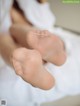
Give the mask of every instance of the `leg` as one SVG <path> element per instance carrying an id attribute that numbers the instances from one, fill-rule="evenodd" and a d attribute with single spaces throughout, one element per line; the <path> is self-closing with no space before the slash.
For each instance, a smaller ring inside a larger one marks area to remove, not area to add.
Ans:
<path id="1" fill-rule="evenodd" d="M 13 7 L 11 10 L 11 16 L 12 22 L 20 25 L 24 25 L 30 27 L 33 25 L 22 15 L 24 14 L 19 13 L 21 12 L 17 10 Z"/>

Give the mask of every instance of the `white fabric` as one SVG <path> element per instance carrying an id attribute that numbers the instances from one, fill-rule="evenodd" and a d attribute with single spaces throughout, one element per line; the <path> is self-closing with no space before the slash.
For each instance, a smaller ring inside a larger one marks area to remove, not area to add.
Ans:
<path id="1" fill-rule="evenodd" d="M 59 67 L 56 66 L 49 63 L 44 67 L 54 76 L 56 80 L 56 84 L 55 87 L 50 90 L 46 91 L 41 90 L 37 88 L 32 87 L 32 86 L 25 82 L 18 76 L 14 73 L 14 70 L 13 70 L 6 65 L 1 67 L 0 70 L 0 99 L 6 99 L 8 104 L 8 106 L 28 106 L 27 104 L 32 101 L 33 103 L 37 102 L 39 103 L 54 100 L 58 99 L 67 95 L 71 95 L 78 94 L 80 93 L 80 61 L 79 57 L 80 49 L 80 37 L 78 37 L 74 34 L 66 31 L 59 28 L 52 28 L 52 24 L 56 23 L 55 22 L 54 16 L 52 16 L 52 14 L 49 9 L 48 4 L 41 5 L 36 2 L 34 1 L 36 0 L 23 0 L 18 0 L 19 4 L 24 11 L 24 12 L 32 24 L 37 27 L 40 28 L 51 30 L 53 32 L 64 39 L 64 42 L 68 42 L 67 41 L 69 42 L 65 44 L 69 45 L 68 46 L 69 51 L 68 53 L 68 57 L 66 62 L 63 66 Z M 48 24 L 44 19 L 45 19 L 45 15 L 42 16 L 41 13 L 43 14 L 45 12 L 40 8 L 44 8 L 46 15 L 46 20 L 48 20 Z M 5 23 L 3 28 L 5 32 L 5 29 L 9 28 L 7 25 L 7 23 Z M 5 18 L 6 22 L 10 23 L 10 19 L 9 18 L 9 22 L 7 18 Z M 27 10 L 27 5 L 29 9 L 31 8 L 31 10 L 29 10 Z M 20 3 L 21 3 L 25 3 L 21 5 Z M 7 2 L 8 2 L 8 0 L 4 1 Z M 29 4 L 29 5 L 26 4 L 26 2 Z M 50 17 L 50 19 L 47 18 Z M 39 6 L 39 11 L 38 9 Z M 30 13 L 33 12 L 32 14 Z M 35 6 L 31 6 L 33 5 Z M 24 10 L 23 8 L 24 6 Z M 48 14 L 47 12 L 48 10 Z M 1 3 L 1 0 L 0 1 Z M 8 27 L 5 27 L 6 26 Z"/>
<path id="2" fill-rule="evenodd" d="M 37 0 L 17 0 L 21 8 L 24 12 L 25 16 L 34 26 L 42 29 L 46 29 L 51 30 L 52 29 L 54 24 L 55 24 L 55 19 L 56 19 L 54 15 L 52 13 L 50 9 L 49 3 L 47 2 L 43 4 L 38 3 Z"/>
<path id="3" fill-rule="evenodd" d="M 8 0 L 10 1 L 6 0 L 0 0 L 0 32 L 4 32 L 5 31 L 6 33 L 11 25 L 10 11 L 11 5 L 12 7 L 13 0 Z"/>

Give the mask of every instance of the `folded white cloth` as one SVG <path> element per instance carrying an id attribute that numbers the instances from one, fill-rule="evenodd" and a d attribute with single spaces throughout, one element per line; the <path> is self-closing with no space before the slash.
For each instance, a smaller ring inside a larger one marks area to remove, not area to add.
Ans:
<path id="1" fill-rule="evenodd" d="M 41 4 L 36 1 L 38 0 L 22 0 L 24 1 L 20 0 L 17 0 L 19 4 L 19 5 L 24 12 L 25 16 L 34 26 L 42 29 L 46 29 L 51 30 L 51 28 L 53 28 L 54 23 L 55 25 L 55 19 L 56 19 L 54 15 L 52 13 L 50 9 L 49 3 L 48 2 Z"/>
<path id="2" fill-rule="evenodd" d="M 9 28 L 11 25 L 10 11 L 13 1 L 14 0 L 8 0 L 10 1 L 6 0 L 0 0 L 0 32 L 8 32 Z"/>

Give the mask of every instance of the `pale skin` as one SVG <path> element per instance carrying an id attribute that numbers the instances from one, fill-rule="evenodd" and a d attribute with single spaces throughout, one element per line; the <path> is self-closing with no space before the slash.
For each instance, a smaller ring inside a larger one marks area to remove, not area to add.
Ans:
<path id="1" fill-rule="evenodd" d="M 24 25 L 25 23 L 25 28 L 23 27 L 20 27 L 17 25 L 12 26 L 10 32 L 11 30 L 12 36 L 8 35 L 4 36 L 5 34 L 2 36 L 0 36 L 0 52 L 7 63 L 11 65 L 15 70 L 16 74 L 20 76 L 27 82 L 31 84 L 36 87 L 38 87 L 45 90 L 49 89 L 53 87 L 55 83 L 55 80 L 51 74 L 44 68 L 43 64 L 43 60 L 48 61 L 46 62 L 51 62 L 57 65 L 60 65 L 64 63 L 66 59 L 65 52 L 63 48 L 63 44 L 59 38 L 58 37 L 54 37 L 54 39 L 52 36 L 50 37 L 51 34 L 49 32 L 37 30 L 34 30 L 30 25 L 28 26 L 25 21 L 20 14 L 17 14 L 18 18 L 18 22 L 15 17 L 14 22 L 15 24 L 15 22 L 20 25 L 20 23 Z M 53 58 L 54 56 L 53 60 L 51 55 L 51 57 L 47 56 L 50 50 L 52 52 L 54 51 L 52 50 L 53 48 L 55 52 Z M 53 39 L 55 42 L 55 46 L 57 41 L 58 45 L 49 49 L 49 47 L 50 46 L 53 45 Z M 37 43 L 40 43 L 40 46 L 44 45 L 42 49 L 39 48 L 39 46 L 37 46 Z M 59 50 L 60 54 L 58 54 L 56 55 L 56 54 L 59 48 Z M 47 45 L 45 45 L 44 42 L 47 42 Z M 60 58 L 61 57 L 60 61 L 56 59 Z M 37 35 L 39 35 L 40 39 L 39 39 Z M 26 28 L 27 31 L 25 31 L 25 29 Z M 33 36 L 34 34 L 34 38 L 33 40 Z M 21 35 L 20 33 L 21 30 Z M 17 38 L 16 36 L 17 33 Z M 16 43 L 15 41 L 16 38 Z M 52 38 L 52 42 L 51 40 Z M 35 39 L 35 43 L 34 41 Z M 48 43 L 49 45 L 48 47 Z M 58 55 L 58 58 L 57 56 Z"/>

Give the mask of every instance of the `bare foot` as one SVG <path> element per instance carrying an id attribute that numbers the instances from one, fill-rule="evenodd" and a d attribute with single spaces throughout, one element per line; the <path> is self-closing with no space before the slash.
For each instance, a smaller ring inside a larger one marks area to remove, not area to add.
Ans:
<path id="1" fill-rule="evenodd" d="M 64 47 L 63 43 L 59 37 L 53 35 L 53 34 L 46 30 L 41 31 L 39 30 L 31 30 L 33 31 L 29 31 L 26 36 L 27 38 L 26 39 L 28 44 L 30 48 L 38 50 L 41 54 L 43 59 L 46 61 L 50 62 L 57 65 L 61 65 L 65 62 L 66 58 L 66 53 L 65 55 Z"/>
<path id="2" fill-rule="evenodd" d="M 13 65 L 16 73 L 17 74 L 22 77 L 25 81 L 33 85 L 34 86 L 39 87 L 39 88 L 47 90 L 48 89 L 52 88 L 54 86 L 54 82 L 55 82 L 53 77 L 43 66 L 42 60 L 41 56 L 39 52 L 35 50 L 31 50 L 24 48 L 18 48 L 20 49 L 16 49 L 13 53 L 12 58 Z"/>
<path id="3" fill-rule="evenodd" d="M 66 59 L 66 54 L 64 49 L 64 45 L 61 39 L 58 37 L 49 32 L 50 31 L 45 30 L 41 30 L 33 29 L 33 27 L 30 28 L 30 27 L 21 26 L 17 25 L 13 25 L 10 29 L 11 34 L 17 42 L 26 47 L 29 47 L 31 49 L 35 49 L 39 51 L 41 53 L 42 59 L 48 62 L 50 62 L 57 65 L 61 65 L 64 64 L 64 63 Z"/>

